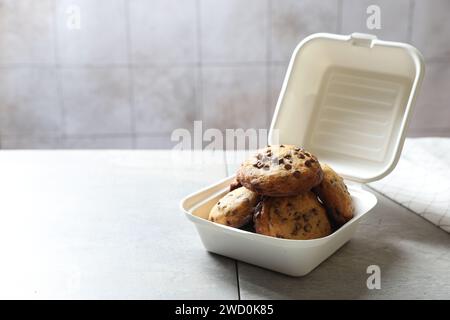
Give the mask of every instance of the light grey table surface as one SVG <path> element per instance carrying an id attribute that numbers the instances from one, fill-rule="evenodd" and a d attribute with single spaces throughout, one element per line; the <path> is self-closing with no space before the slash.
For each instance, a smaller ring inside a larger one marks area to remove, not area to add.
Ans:
<path id="1" fill-rule="evenodd" d="M 169 151 L 1 151 L 0 157 L 0 251 L 2 255 L 0 267 L 0 298 L 44 299 L 48 298 L 69 299 L 113 298 L 130 299 L 250 299 L 375 298 L 450 298 L 450 238 L 448 234 L 378 193 L 379 204 L 361 223 L 355 237 L 331 257 L 304 278 L 293 278 L 206 252 L 203 247 L 194 227 L 184 216 L 178 207 L 181 198 L 226 176 L 234 171 L 240 159 L 230 152 L 190 157 L 175 155 Z M 378 265 L 381 269 L 381 290 L 368 290 L 366 284 L 368 265 Z"/>

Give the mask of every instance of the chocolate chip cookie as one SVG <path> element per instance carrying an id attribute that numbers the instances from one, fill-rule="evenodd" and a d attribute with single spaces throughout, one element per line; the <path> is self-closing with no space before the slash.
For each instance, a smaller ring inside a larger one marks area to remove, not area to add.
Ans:
<path id="1" fill-rule="evenodd" d="M 302 148 L 291 145 L 275 145 L 266 147 L 257 151 L 255 155 L 245 161 L 240 167 L 237 173 L 237 181 L 247 188 L 259 194 L 268 196 L 277 197 L 296 195 L 310 190 L 321 182 L 323 175 L 320 165 L 317 158 Z"/>
<path id="2" fill-rule="evenodd" d="M 354 209 L 353 201 L 346 185 L 342 177 L 335 172 L 331 167 L 325 164 L 321 165 L 324 176 L 322 182 L 313 190 L 317 194 L 325 206 L 334 224 L 338 227 L 344 224 L 353 217 Z"/>
<path id="3" fill-rule="evenodd" d="M 259 196 L 255 193 L 243 187 L 240 187 L 228 193 L 218 201 L 218 203 L 214 205 L 210 212 L 208 219 L 213 222 L 229 226 L 238 228 L 248 223 L 251 219 L 253 215 L 255 206 L 256 206 L 259 200 Z"/>
<path id="4" fill-rule="evenodd" d="M 263 199 L 261 209 L 256 212 L 254 218 L 255 231 L 260 234 L 281 238 L 302 240 L 313 239 L 324 237 L 331 233 L 331 227 L 325 209 L 319 202 L 316 196 L 313 192 L 309 191 L 299 195 L 287 197 L 266 197 Z"/>

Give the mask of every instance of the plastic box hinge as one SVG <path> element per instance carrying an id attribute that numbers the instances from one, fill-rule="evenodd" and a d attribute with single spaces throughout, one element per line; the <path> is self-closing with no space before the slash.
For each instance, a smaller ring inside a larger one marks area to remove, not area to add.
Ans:
<path id="1" fill-rule="evenodd" d="M 356 46 L 371 48 L 373 45 L 373 41 L 377 39 L 378 38 L 374 35 L 361 33 L 352 33 L 350 39 L 351 39 L 351 43 Z"/>

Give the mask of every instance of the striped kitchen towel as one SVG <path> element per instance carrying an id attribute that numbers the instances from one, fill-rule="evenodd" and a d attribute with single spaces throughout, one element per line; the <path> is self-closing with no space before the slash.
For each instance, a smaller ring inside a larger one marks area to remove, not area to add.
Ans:
<path id="1" fill-rule="evenodd" d="M 408 208 L 437 226 L 450 233 L 450 138 L 410 138 L 405 141 L 404 148 L 400 159 L 395 169 L 386 177 L 376 182 L 370 183 L 370 186 L 379 192 L 398 203 Z"/>

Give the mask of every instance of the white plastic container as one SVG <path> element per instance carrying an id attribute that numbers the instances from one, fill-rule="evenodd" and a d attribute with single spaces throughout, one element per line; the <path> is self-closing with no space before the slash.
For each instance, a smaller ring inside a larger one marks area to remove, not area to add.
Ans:
<path id="1" fill-rule="evenodd" d="M 214 223 L 207 220 L 209 210 L 227 191 L 233 176 L 195 193 L 182 200 L 181 207 L 188 219 L 194 222 L 205 248 L 209 251 L 293 276 L 301 276 L 307 274 L 337 250 L 352 237 L 362 216 L 370 212 L 376 204 L 376 197 L 368 191 L 363 190 L 359 184 L 377 180 L 387 175 L 396 165 L 401 152 L 409 119 L 424 73 L 424 63 L 421 55 L 414 47 L 403 43 L 382 41 L 371 35 L 355 34 L 348 36 L 329 34 L 314 34 L 304 39 L 295 49 L 288 68 L 269 133 L 269 144 L 274 144 L 276 136 L 280 143 L 303 146 L 317 156 L 320 162 L 328 163 L 349 182 L 349 189 L 355 204 L 355 217 L 328 237 L 311 240 L 292 240 L 269 237 Z"/>

